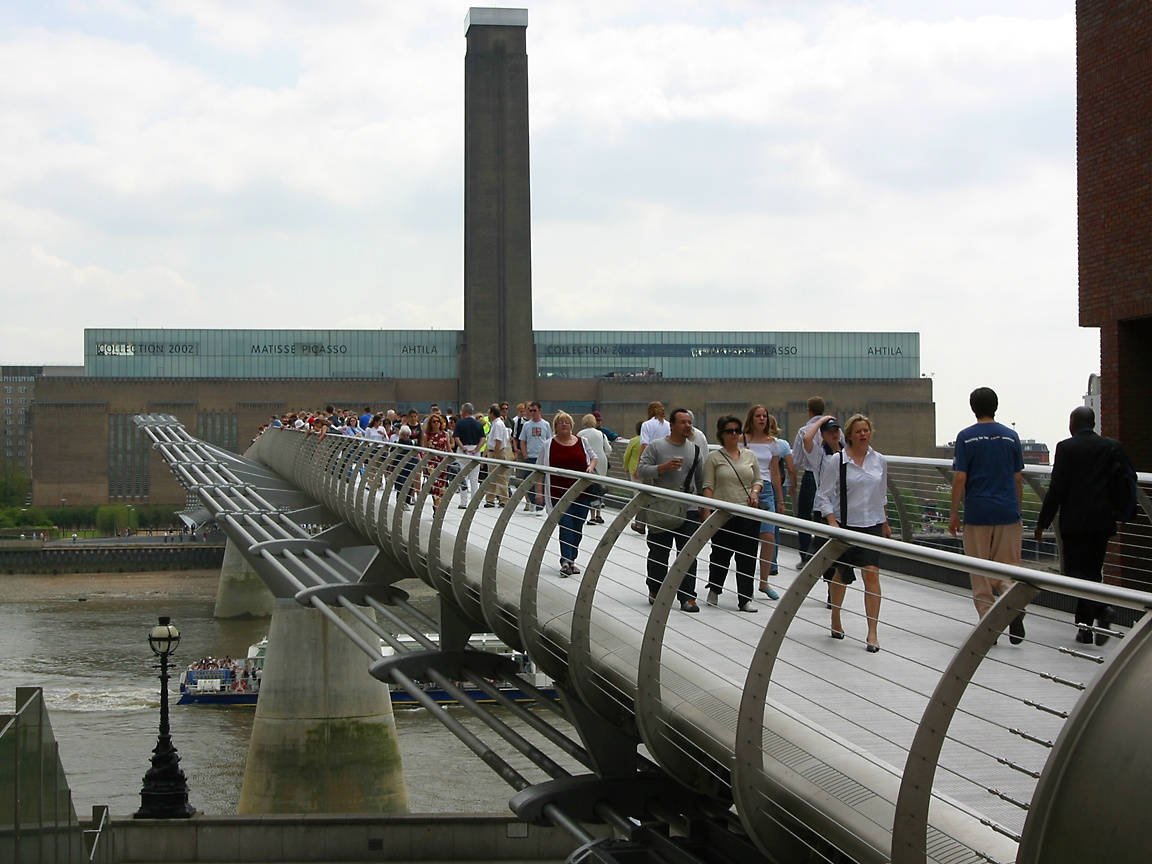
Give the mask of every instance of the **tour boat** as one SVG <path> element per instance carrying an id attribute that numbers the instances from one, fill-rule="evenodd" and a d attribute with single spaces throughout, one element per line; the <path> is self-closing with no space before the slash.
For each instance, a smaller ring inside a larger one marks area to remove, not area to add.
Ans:
<path id="1" fill-rule="evenodd" d="M 229 706 L 253 706 L 257 704 L 268 640 L 264 638 L 249 647 L 246 659 L 221 668 L 200 668 L 200 663 L 193 664 L 180 675 L 178 704 Z M 550 698 L 557 696 L 553 681 L 538 669 L 525 653 L 513 650 L 492 634 L 474 634 L 469 641 L 470 648 L 504 655 L 513 659 L 520 676 Z M 422 690 L 438 704 L 453 704 L 457 701 L 435 682 L 417 681 Z M 421 707 L 421 703 L 413 695 L 391 683 L 389 688 L 392 704 L 396 707 Z M 453 682 L 470 698 L 480 703 L 492 704 L 498 701 L 470 682 Z M 508 683 L 500 683 L 497 688 L 501 694 L 516 702 L 534 702 L 533 696 Z M 419 644 L 413 636 L 402 634 L 396 637 L 407 650 L 419 649 Z M 395 650 L 385 644 L 381 648 L 382 656 L 392 656 Z M 426 634 L 435 642 L 437 634 Z"/>
<path id="2" fill-rule="evenodd" d="M 256 706 L 268 640 L 266 636 L 258 642 L 249 646 L 246 659 L 218 668 L 201 668 L 202 661 L 192 664 L 179 676 L 179 697 L 177 704 L 190 704 L 236 706 Z"/>

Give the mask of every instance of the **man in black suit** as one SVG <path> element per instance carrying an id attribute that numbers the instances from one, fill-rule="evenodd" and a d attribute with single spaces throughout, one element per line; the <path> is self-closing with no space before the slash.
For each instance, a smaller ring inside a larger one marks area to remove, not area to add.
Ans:
<path id="1" fill-rule="evenodd" d="M 1059 510 L 1059 529 L 1063 545 L 1065 575 L 1100 583 L 1109 539 L 1116 531 L 1116 516 L 1110 494 L 1110 481 L 1116 469 L 1132 471 L 1120 442 L 1099 435 L 1094 431 L 1095 415 L 1091 408 L 1079 407 L 1071 412 L 1069 424 L 1070 437 L 1057 443 L 1050 481 L 1035 528 L 1035 537 L 1038 543 Z M 1091 643 L 1094 638 L 1090 629 L 1095 621 L 1105 631 L 1112 625 L 1112 608 L 1097 601 L 1078 599 L 1075 612 L 1076 642 Z M 1095 645 L 1103 645 L 1109 637 L 1102 633 L 1095 633 Z"/>

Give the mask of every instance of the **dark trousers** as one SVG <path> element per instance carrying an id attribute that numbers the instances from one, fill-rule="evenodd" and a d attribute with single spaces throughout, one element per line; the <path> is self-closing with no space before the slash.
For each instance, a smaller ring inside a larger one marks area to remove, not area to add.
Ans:
<path id="1" fill-rule="evenodd" d="M 531 505 L 535 505 L 539 510 L 543 505 L 543 498 L 537 496 L 535 489 L 535 485 L 533 482 L 533 487 L 528 492 L 526 498 L 527 502 Z M 537 457 L 525 457 L 524 461 L 526 464 L 533 465 L 537 463 Z M 530 472 L 526 470 L 519 474 L 522 480 L 526 481 Z"/>
<path id="2" fill-rule="evenodd" d="M 400 457 L 401 464 L 394 483 L 395 490 L 398 498 L 400 494 L 403 486 L 408 480 L 416 463 L 417 464 L 419 456 L 405 454 Z M 408 494 L 411 495 L 411 489 Z"/>
<path id="3" fill-rule="evenodd" d="M 1061 536 L 1063 547 L 1065 575 L 1098 583 L 1102 581 L 1102 568 L 1107 550 L 1109 535 L 1103 532 L 1094 532 L 1067 534 L 1062 532 Z M 1095 601 L 1081 598 L 1076 601 L 1075 622 L 1092 625 L 1098 619 L 1105 604 Z"/>
<path id="4" fill-rule="evenodd" d="M 759 521 L 741 516 L 732 516 L 713 538 L 709 563 L 709 589 L 720 593 L 726 578 L 730 560 L 735 555 L 738 600 L 742 602 L 752 599 L 754 587 L 754 574 L 759 552 Z"/>
<path id="5" fill-rule="evenodd" d="M 810 520 L 812 516 L 812 512 L 817 486 L 815 476 L 812 471 L 805 471 L 802 478 L 798 494 L 796 518 Z M 806 533 L 798 532 L 798 546 L 800 553 L 801 564 L 806 563 L 811 556 L 810 548 L 812 535 Z"/>
<path id="6" fill-rule="evenodd" d="M 647 585 L 650 596 L 656 595 L 668 572 L 670 552 L 673 546 L 680 551 L 700 524 L 698 516 L 690 515 L 678 528 L 671 531 L 656 531 L 649 526 L 647 538 L 648 551 L 647 562 Z M 693 559 L 677 591 L 677 598 L 681 603 L 696 597 L 696 585 L 697 561 Z"/>

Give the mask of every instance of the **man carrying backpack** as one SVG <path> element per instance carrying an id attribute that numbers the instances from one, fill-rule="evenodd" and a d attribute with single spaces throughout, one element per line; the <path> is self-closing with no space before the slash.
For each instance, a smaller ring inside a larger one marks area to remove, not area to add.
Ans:
<path id="1" fill-rule="evenodd" d="M 1071 437 L 1057 443 L 1049 487 L 1043 502 L 1034 533 L 1038 543 L 1059 510 L 1059 527 L 1062 543 L 1065 575 L 1100 583 L 1109 539 L 1115 534 L 1117 520 L 1131 518 L 1134 508 L 1127 499 L 1134 496 L 1135 474 L 1119 442 L 1095 433 L 1095 412 L 1089 407 L 1078 407 L 1071 412 L 1069 423 Z M 1092 644 L 1094 633 L 1096 646 L 1105 645 L 1112 622 L 1112 608 L 1097 601 L 1078 599 L 1075 612 L 1076 642 Z"/>

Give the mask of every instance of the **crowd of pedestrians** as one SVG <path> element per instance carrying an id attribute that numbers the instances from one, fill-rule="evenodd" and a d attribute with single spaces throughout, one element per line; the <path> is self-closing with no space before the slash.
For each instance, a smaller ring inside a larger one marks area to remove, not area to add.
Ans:
<path id="1" fill-rule="evenodd" d="M 869 417 L 857 413 L 843 422 L 826 412 L 824 400 L 813 396 L 807 403 L 808 418 L 789 443 L 765 405 L 753 404 L 743 419 L 730 414 L 717 418 L 713 443 L 695 426 L 692 411 L 652 402 L 629 439 L 623 457 L 624 471 L 636 482 L 770 512 L 783 513 L 876 537 L 891 538 L 887 515 L 887 461 L 871 446 L 875 429 Z M 268 425 L 320 436 L 353 436 L 445 452 L 424 461 L 422 472 L 412 478 L 415 457 L 402 465 L 395 488 L 407 504 L 426 481 L 435 508 L 445 506 L 444 493 L 452 476 L 462 471 L 458 508 L 466 508 L 486 478 L 484 508 L 504 508 L 510 500 L 510 483 L 521 481 L 530 473 L 512 464 L 537 465 L 606 476 L 617 434 L 604 426 L 597 410 L 576 419 L 563 410 L 545 419 L 539 401 L 517 403 L 493 403 L 485 413 L 464 402 L 458 412 L 433 403 L 424 415 L 414 409 L 298 411 L 273 418 Z M 957 434 L 949 528 L 970 556 L 1012 564 L 1021 563 L 1023 451 L 1015 431 L 996 422 L 997 397 L 989 387 L 972 392 L 970 404 L 977 422 Z M 1099 582 L 1107 540 L 1114 533 L 1123 483 L 1135 486 L 1135 477 L 1119 443 L 1094 435 L 1092 410 L 1080 407 L 1070 418 L 1071 439 L 1058 445 L 1052 480 L 1036 530 L 1038 536 L 1059 509 L 1069 574 Z M 719 606 L 730 567 L 735 564 L 736 610 L 755 614 L 754 591 L 773 602 L 780 596 L 770 583 L 778 576 L 779 528 L 770 522 L 735 513 L 713 534 L 708 563 L 706 604 Z M 535 516 L 562 505 L 559 518 L 560 576 L 577 575 L 584 525 L 603 524 L 604 487 L 593 481 L 578 495 L 567 495 L 575 479 L 546 472 L 523 496 L 525 512 Z M 638 510 L 630 528 L 647 539 L 646 582 L 652 604 L 668 572 L 672 549 L 681 550 L 711 511 L 679 499 L 659 498 Z M 862 577 L 867 652 L 878 653 L 881 592 L 878 551 L 854 545 L 825 571 L 831 638 L 845 639 L 841 613 L 848 586 Z M 1077 641 L 1106 641 L 1113 617 L 1110 607 L 1081 600 L 1076 612 Z M 983 618 L 1009 583 L 972 573 L 972 594 L 978 617 Z M 696 560 L 691 561 L 676 590 L 682 611 L 698 613 Z M 478 455 L 510 463 L 505 468 L 454 458 L 446 470 L 436 470 L 452 454 Z M 802 566 L 818 551 L 812 533 L 797 533 Z M 1009 624 L 1010 641 L 1016 645 L 1025 639 L 1023 610 Z"/>

